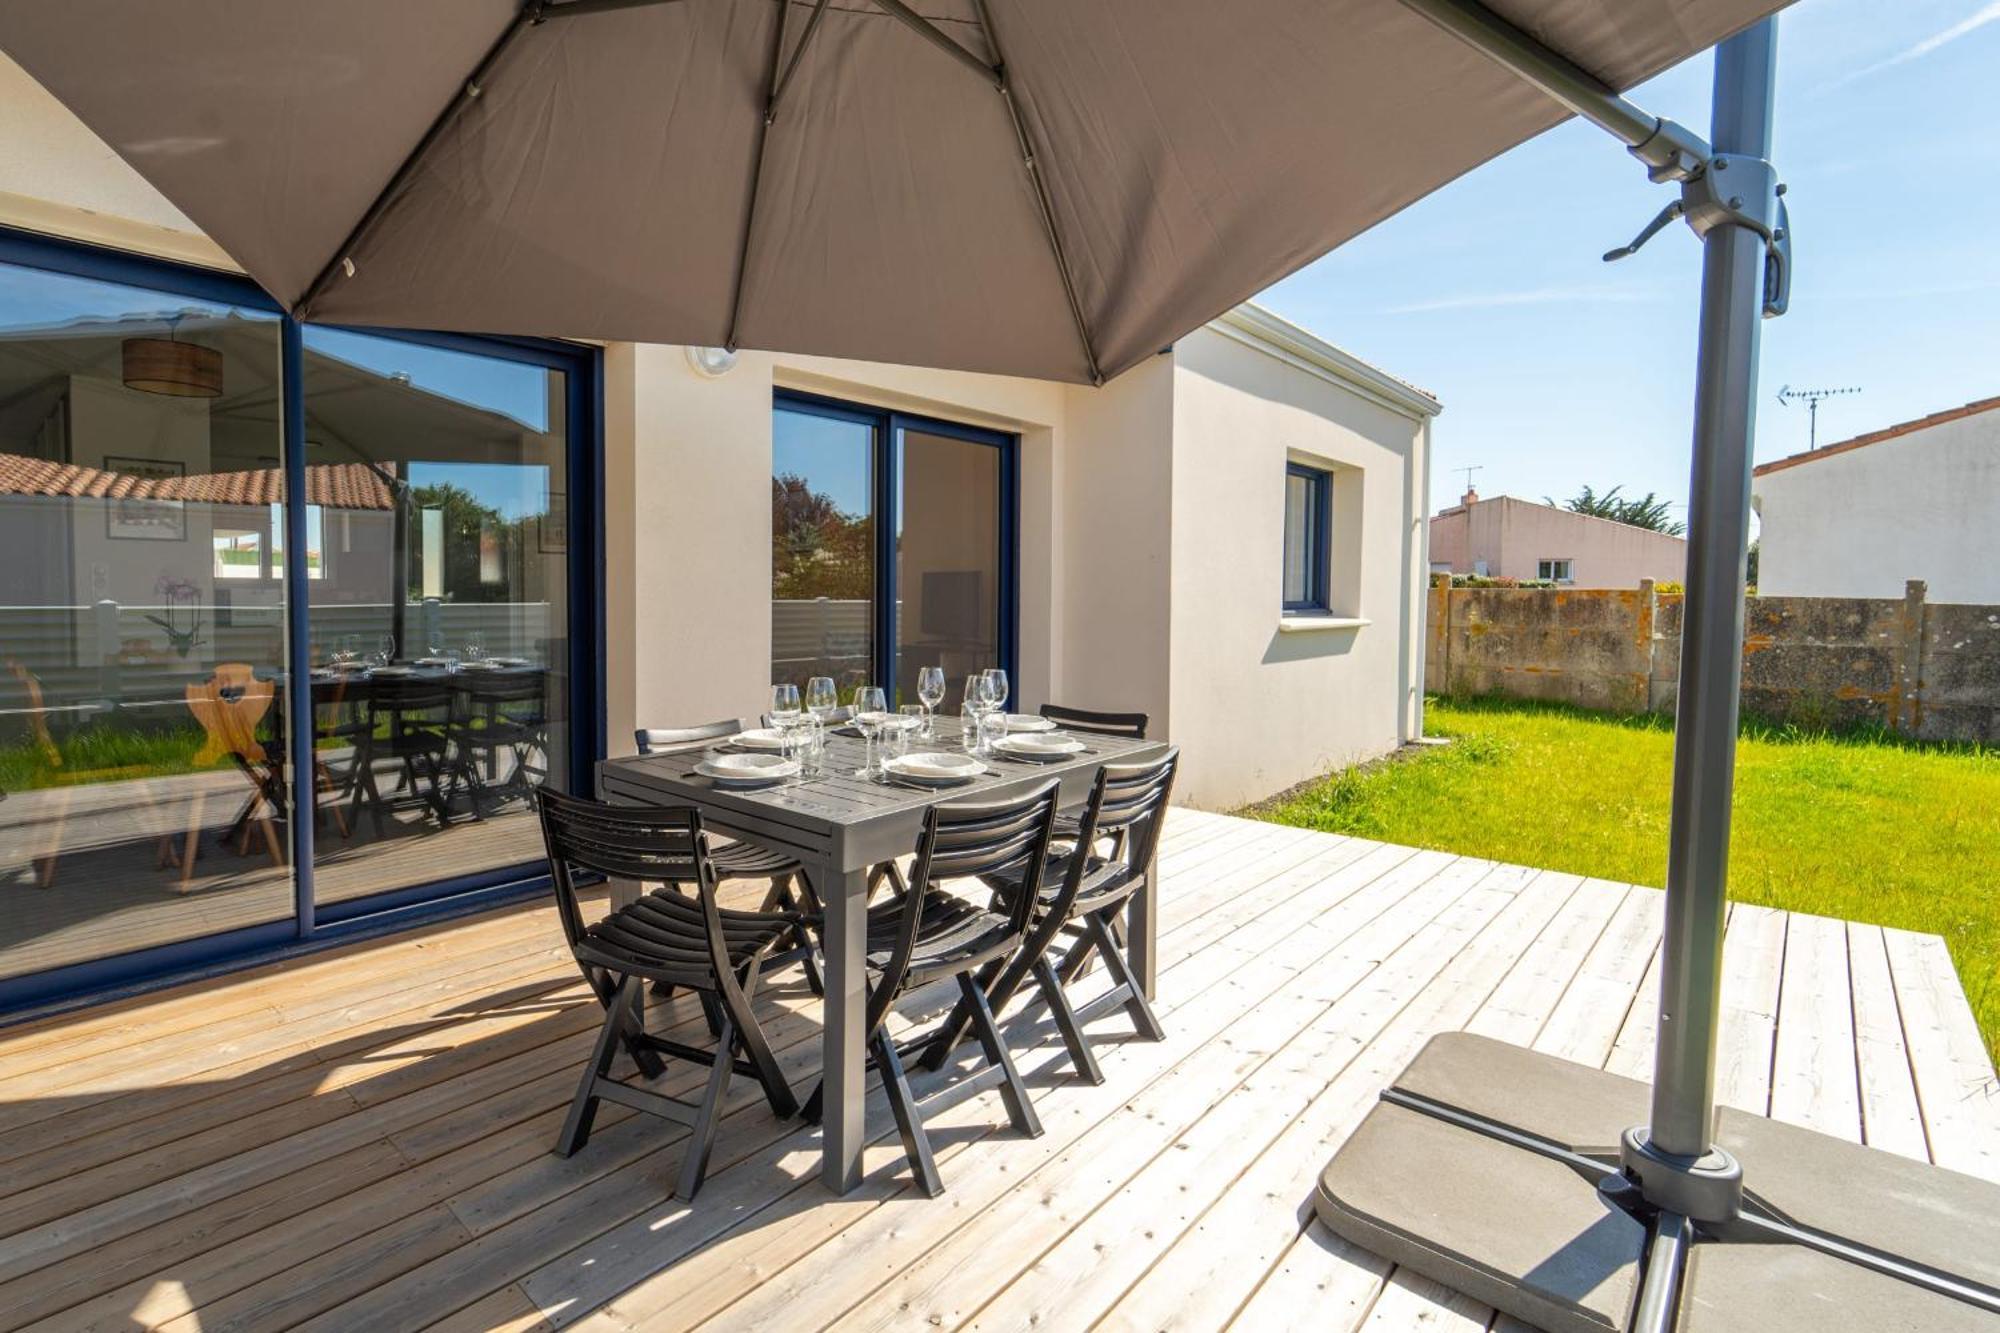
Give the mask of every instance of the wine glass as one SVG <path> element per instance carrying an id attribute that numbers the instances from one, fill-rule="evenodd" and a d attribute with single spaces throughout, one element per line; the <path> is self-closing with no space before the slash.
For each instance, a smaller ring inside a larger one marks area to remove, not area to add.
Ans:
<path id="1" fill-rule="evenodd" d="M 834 680 L 825 676 L 815 676 L 808 679 L 805 691 L 804 704 L 818 722 L 824 723 L 827 716 L 838 707 L 838 695 Z"/>
<path id="2" fill-rule="evenodd" d="M 375 656 L 377 664 L 381 666 L 387 666 L 394 661 L 397 649 L 396 637 L 391 633 L 383 633 L 378 638 Z"/>
<path id="3" fill-rule="evenodd" d="M 916 704 L 899 705 L 895 734 L 890 749 L 893 758 L 909 753 L 914 743 L 924 735 L 928 712 L 926 707 Z"/>
<path id="4" fill-rule="evenodd" d="M 483 633 L 479 631 L 467 632 L 464 650 L 464 656 L 467 661 L 476 663 L 484 660 L 486 656 L 486 646 Z"/>
<path id="5" fill-rule="evenodd" d="M 918 683 L 918 694 L 923 706 L 922 734 L 927 738 L 934 735 L 933 712 L 946 696 L 946 681 L 942 668 L 938 666 L 927 666 L 920 669 Z"/>
<path id="6" fill-rule="evenodd" d="M 866 742 L 865 765 L 855 776 L 874 779 L 881 773 L 877 741 L 885 723 L 890 719 L 884 690 L 879 687 L 865 686 L 857 688 L 854 699 L 855 714 L 854 723 Z"/>
<path id="7" fill-rule="evenodd" d="M 965 739 L 968 752 L 980 756 L 990 753 L 988 742 L 989 719 L 994 707 L 991 694 L 991 685 L 983 672 L 971 674 L 966 680 L 962 713 L 966 734 Z"/>
<path id="8" fill-rule="evenodd" d="M 435 659 L 444 657 L 445 651 L 445 643 L 442 628 L 431 630 L 427 638 L 427 648 L 428 656 Z"/>
<path id="9" fill-rule="evenodd" d="M 987 696 L 993 709 L 997 711 L 1004 709 L 1009 693 L 1007 673 L 1003 669 L 991 668 L 981 673 L 987 687 Z"/>

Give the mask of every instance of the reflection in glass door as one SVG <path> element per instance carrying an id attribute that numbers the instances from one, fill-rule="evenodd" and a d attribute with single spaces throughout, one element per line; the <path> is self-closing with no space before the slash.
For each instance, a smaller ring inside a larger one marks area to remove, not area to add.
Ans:
<path id="1" fill-rule="evenodd" d="M 814 403 L 781 401 L 774 415 L 772 503 L 773 683 L 804 684 L 810 676 L 831 676 L 846 700 L 855 687 L 874 683 L 875 602 L 877 594 L 876 461 L 881 433 L 872 417 Z"/>
<path id="2" fill-rule="evenodd" d="M 952 713 L 960 707 L 967 675 L 1003 663 L 1002 624 L 1003 552 L 1002 535 L 1004 451 L 988 442 L 906 426 L 898 431 L 897 639 L 895 680 L 906 700 L 912 698 L 921 667 L 942 667 L 948 690 L 942 709 Z"/>
<path id="3" fill-rule="evenodd" d="M 284 755 L 286 612 L 283 584 L 270 576 L 272 517 L 285 500 L 279 415 L 280 319 L 272 312 L 32 268 L 0 265 L 0 900 L 0 981 L 223 931 L 290 921 L 294 912 Z"/>
<path id="4" fill-rule="evenodd" d="M 330 903 L 531 862 L 541 854 L 529 796 L 542 783 L 565 787 L 573 741 L 565 706 L 570 626 L 566 507 L 567 375 L 550 367 L 407 340 L 307 327 L 303 369 L 308 533 L 317 538 L 308 569 L 315 753 L 323 815 L 315 842 L 314 901 Z"/>
<path id="5" fill-rule="evenodd" d="M 958 708 L 965 676 L 984 667 L 1012 665 L 1014 439 L 996 432 L 783 393 L 775 402 L 773 434 L 773 682 L 803 683 L 811 675 L 832 676 L 846 699 L 857 685 L 878 684 L 911 703 L 921 667 L 942 667 L 950 690 L 944 708 Z"/>

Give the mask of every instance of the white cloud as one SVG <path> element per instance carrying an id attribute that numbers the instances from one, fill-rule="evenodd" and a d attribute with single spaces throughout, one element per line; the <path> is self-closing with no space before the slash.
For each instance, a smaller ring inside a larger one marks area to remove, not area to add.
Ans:
<path id="1" fill-rule="evenodd" d="M 1923 39 L 1888 59 L 1867 67 L 1850 77 L 1856 77 L 1917 60 L 1990 24 L 2000 21 L 2000 0 L 1992 0 L 1980 9 L 1965 19 Z"/>
<path id="2" fill-rule="evenodd" d="M 1633 303 L 1655 299 L 1655 292 L 1636 286 L 1592 285 L 1588 286 L 1554 286 L 1508 291 L 1460 294 L 1387 307 L 1384 314 L 1410 314 L 1472 309 L 1484 309 L 1553 304 Z"/>

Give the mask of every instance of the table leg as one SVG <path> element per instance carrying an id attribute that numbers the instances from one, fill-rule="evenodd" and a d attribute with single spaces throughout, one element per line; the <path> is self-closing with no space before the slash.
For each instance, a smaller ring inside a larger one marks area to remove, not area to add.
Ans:
<path id="1" fill-rule="evenodd" d="M 813 877 L 823 889 L 824 923 L 823 1136 L 823 1181 L 836 1194 L 847 1193 L 859 1184 L 866 1133 L 864 1124 L 866 989 L 865 949 L 868 888 L 865 869 L 837 876 L 823 871 Z"/>
<path id="2" fill-rule="evenodd" d="M 1148 1000 L 1155 998 L 1157 973 L 1158 891 L 1157 853 L 1145 866 L 1141 888 L 1128 901 L 1128 958 L 1133 972 Z"/>

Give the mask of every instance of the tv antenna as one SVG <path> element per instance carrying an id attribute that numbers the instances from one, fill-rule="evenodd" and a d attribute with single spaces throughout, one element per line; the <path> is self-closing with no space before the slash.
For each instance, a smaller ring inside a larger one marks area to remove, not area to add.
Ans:
<path id="1" fill-rule="evenodd" d="M 1816 450 L 1816 416 L 1819 403 L 1826 398 L 1860 393 L 1861 389 L 1857 386 L 1832 388 L 1796 389 L 1787 384 L 1780 389 L 1776 396 L 1781 405 L 1789 406 L 1794 402 L 1805 402 L 1809 412 L 1809 450 Z"/>
<path id="2" fill-rule="evenodd" d="M 1473 489 L 1473 474 L 1483 469 L 1483 465 L 1473 465 L 1452 469 L 1465 473 L 1464 491 L 1469 492 Z"/>

